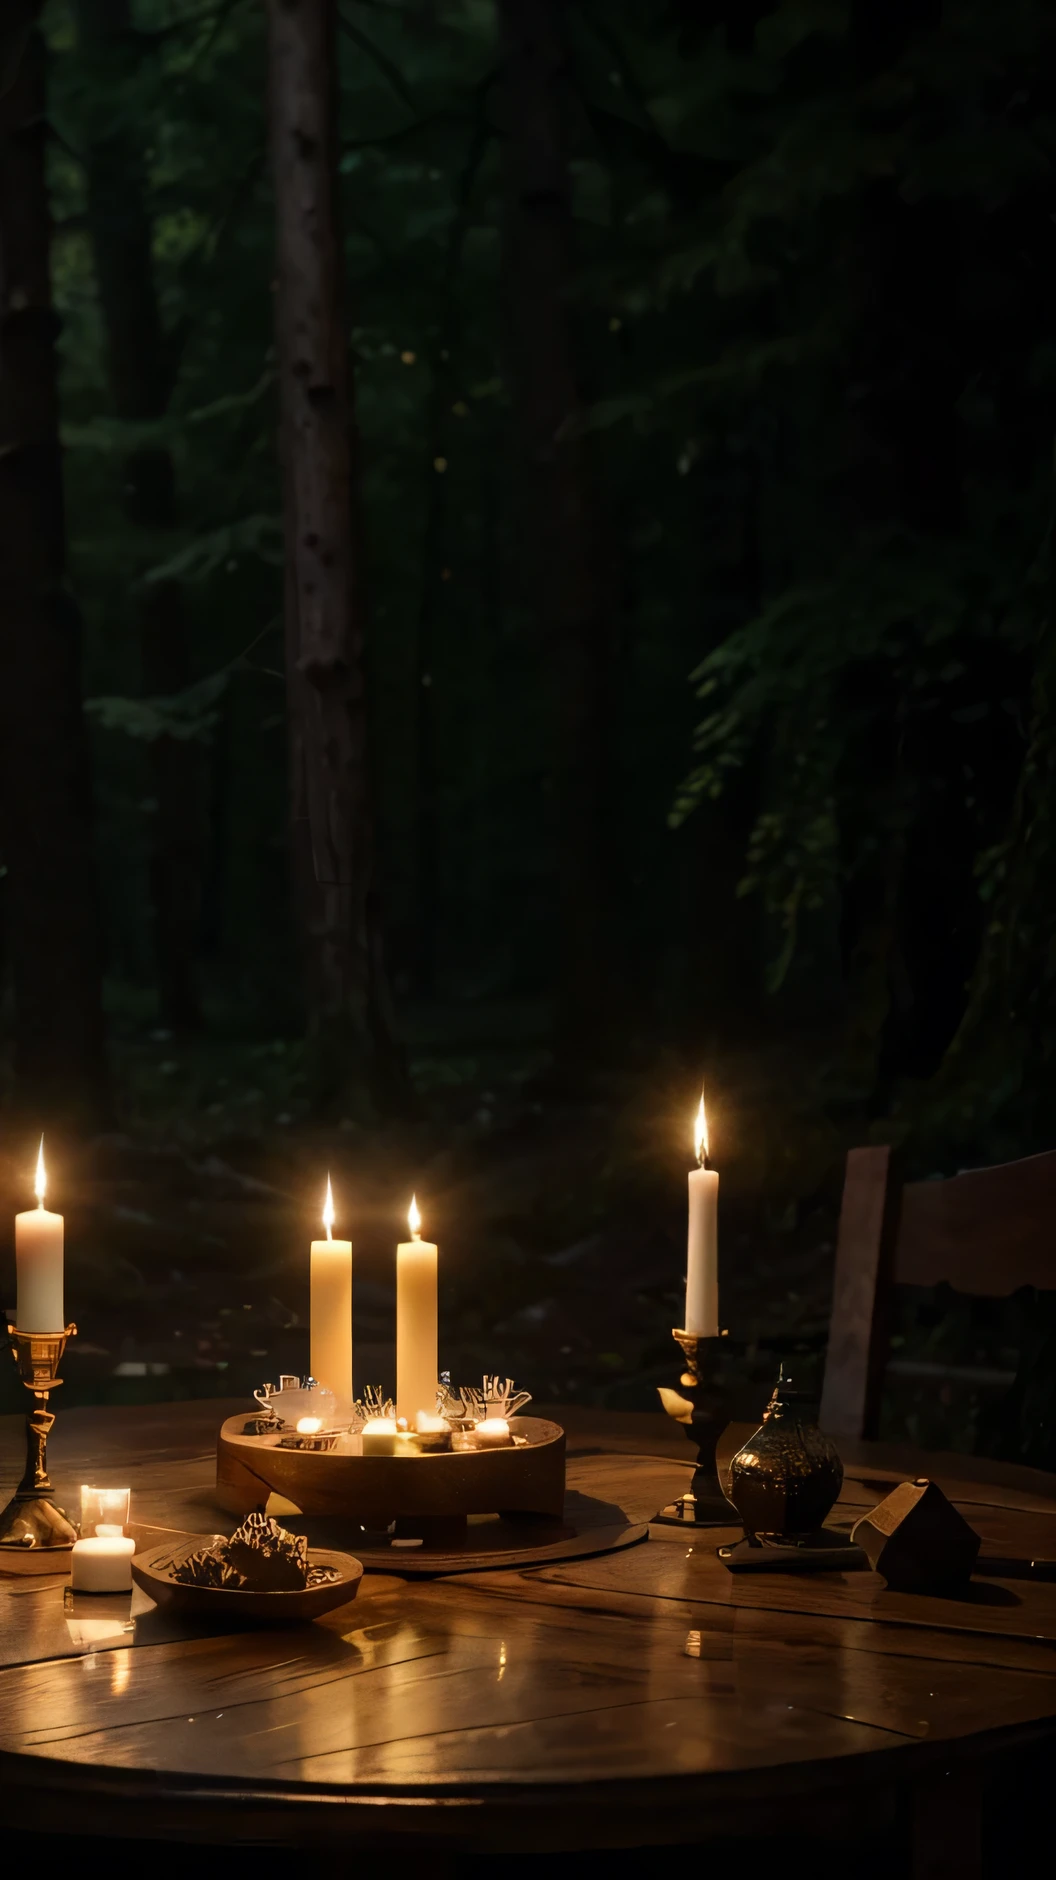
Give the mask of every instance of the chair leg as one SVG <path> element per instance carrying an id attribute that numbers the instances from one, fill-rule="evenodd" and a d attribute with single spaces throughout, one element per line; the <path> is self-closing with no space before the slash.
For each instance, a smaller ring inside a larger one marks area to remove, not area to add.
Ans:
<path id="1" fill-rule="evenodd" d="M 912 1793 L 911 1832 L 911 1880 L 982 1880 L 981 1811 L 981 1782 L 979 1770 L 938 1772 L 917 1782 Z"/>

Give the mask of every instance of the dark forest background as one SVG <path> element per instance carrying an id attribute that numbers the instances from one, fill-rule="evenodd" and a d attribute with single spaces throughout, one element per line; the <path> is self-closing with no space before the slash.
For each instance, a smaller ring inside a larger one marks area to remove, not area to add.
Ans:
<path id="1" fill-rule="evenodd" d="M 703 1073 L 722 1184 L 723 1307 L 737 1387 L 754 1403 L 782 1354 L 820 1361 L 844 1150 L 869 1138 L 895 1142 L 914 1176 L 1017 1156 L 1056 1142 L 1056 684 L 1051 524 L 1056 350 L 1056 16 L 1042 0 L 488 0 L 19 0 L 8 8 L 0 131 L 0 660 L 5 1236 L 44 1127 L 69 1246 L 70 1388 L 83 1396 L 221 1394 L 306 1362 L 307 1249 L 327 1168 L 357 1251 L 357 1325 L 380 1375 L 390 1361 L 391 1251 L 412 1185 L 443 1249 L 445 1356 L 457 1370 L 510 1369 L 540 1398 L 645 1405 L 674 1362 L 692 1112 Z M 910 1371 L 886 1410 L 889 1431 L 1051 1462 L 1052 1419 L 995 1409 L 1001 1383 L 1043 1345 L 1049 1300 L 970 1306 L 943 1295 L 907 1305 L 900 1337 Z M 938 1387 L 927 1365 L 956 1356 L 962 1380 Z"/>

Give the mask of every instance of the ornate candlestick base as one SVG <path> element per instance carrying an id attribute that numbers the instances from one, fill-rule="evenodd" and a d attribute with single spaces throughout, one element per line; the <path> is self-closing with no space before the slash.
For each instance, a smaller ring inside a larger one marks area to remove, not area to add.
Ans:
<path id="1" fill-rule="evenodd" d="M 77 1532 L 55 1503 L 47 1468 L 46 1441 L 55 1419 L 48 1406 L 49 1393 L 63 1381 L 57 1372 L 68 1338 L 77 1332 L 73 1323 L 60 1333 L 46 1334 L 20 1332 L 14 1325 L 7 1326 L 12 1352 L 24 1385 L 33 1393 L 34 1405 L 27 1418 L 26 1468 L 14 1495 L 0 1516 L 0 1571 L 26 1573 L 63 1571 L 68 1567 Z"/>
<path id="2" fill-rule="evenodd" d="M 677 1329 L 672 1334 L 686 1360 L 678 1391 L 661 1388 L 659 1392 L 665 1411 L 684 1426 L 687 1438 L 698 1447 L 698 1463 L 688 1492 L 660 1512 L 654 1519 L 661 1524 L 698 1527 L 728 1527 L 737 1525 L 738 1515 L 725 1495 L 717 1471 L 715 1457 L 716 1444 L 726 1425 L 723 1396 L 714 1381 L 725 1334 L 705 1338 Z"/>

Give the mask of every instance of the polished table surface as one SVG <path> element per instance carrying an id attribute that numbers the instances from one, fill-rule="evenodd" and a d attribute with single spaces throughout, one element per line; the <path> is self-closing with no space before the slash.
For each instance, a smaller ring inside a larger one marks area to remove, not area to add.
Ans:
<path id="1" fill-rule="evenodd" d="M 8 1822 L 31 1816 L 57 1832 L 371 1847 L 438 1846 L 483 1851 L 686 1843 L 801 1818 L 858 1827 L 883 1796 L 928 1785 L 1056 1736 L 1056 1583 L 1015 1570 L 1014 1562 L 1056 1561 L 1056 1481 L 1025 1469 L 862 1446 L 845 1454 L 846 1482 L 834 1520 L 849 1523 L 908 1474 L 934 1476 L 982 1536 L 984 1555 L 1005 1559 L 1005 1571 L 978 1574 L 959 1598 L 891 1592 L 873 1572 L 730 1574 L 714 1551 L 737 1530 L 692 1533 L 654 1526 L 643 1544 L 590 1559 L 408 1583 L 391 1573 L 367 1575 L 356 1601 L 310 1626 L 219 1634 L 180 1626 L 141 1598 L 71 1599 L 63 1578 L 0 1576 L 0 1783 Z M 143 1545 L 164 1529 L 208 1534 L 226 1523 L 211 1501 L 216 1427 L 240 1405 L 196 1403 L 60 1413 L 50 1451 L 58 1499 L 76 1508 L 81 1480 L 129 1481 Z M 644 1521 L 688 1484 L 692 1451 L 665 1417 L 550 1410 L 568 1429 L 568 1488 L 599 1525 Z M 21 1462 L 21 1420 L 0 1418 L 0 1485 L 13 1487 Z"/>

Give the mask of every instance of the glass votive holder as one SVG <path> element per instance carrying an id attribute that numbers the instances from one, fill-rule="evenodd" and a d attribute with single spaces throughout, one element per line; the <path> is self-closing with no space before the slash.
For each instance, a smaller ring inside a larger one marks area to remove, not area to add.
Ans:
<path id="1" fill-rule="evenodd" d="M 81 1485 L 81 1536 L 86 1539 L 98 1535 L 113 1537 L 122 1533 L 129 1519 L 130 1488 L 105 1488 L 87 1485 Z"/>

